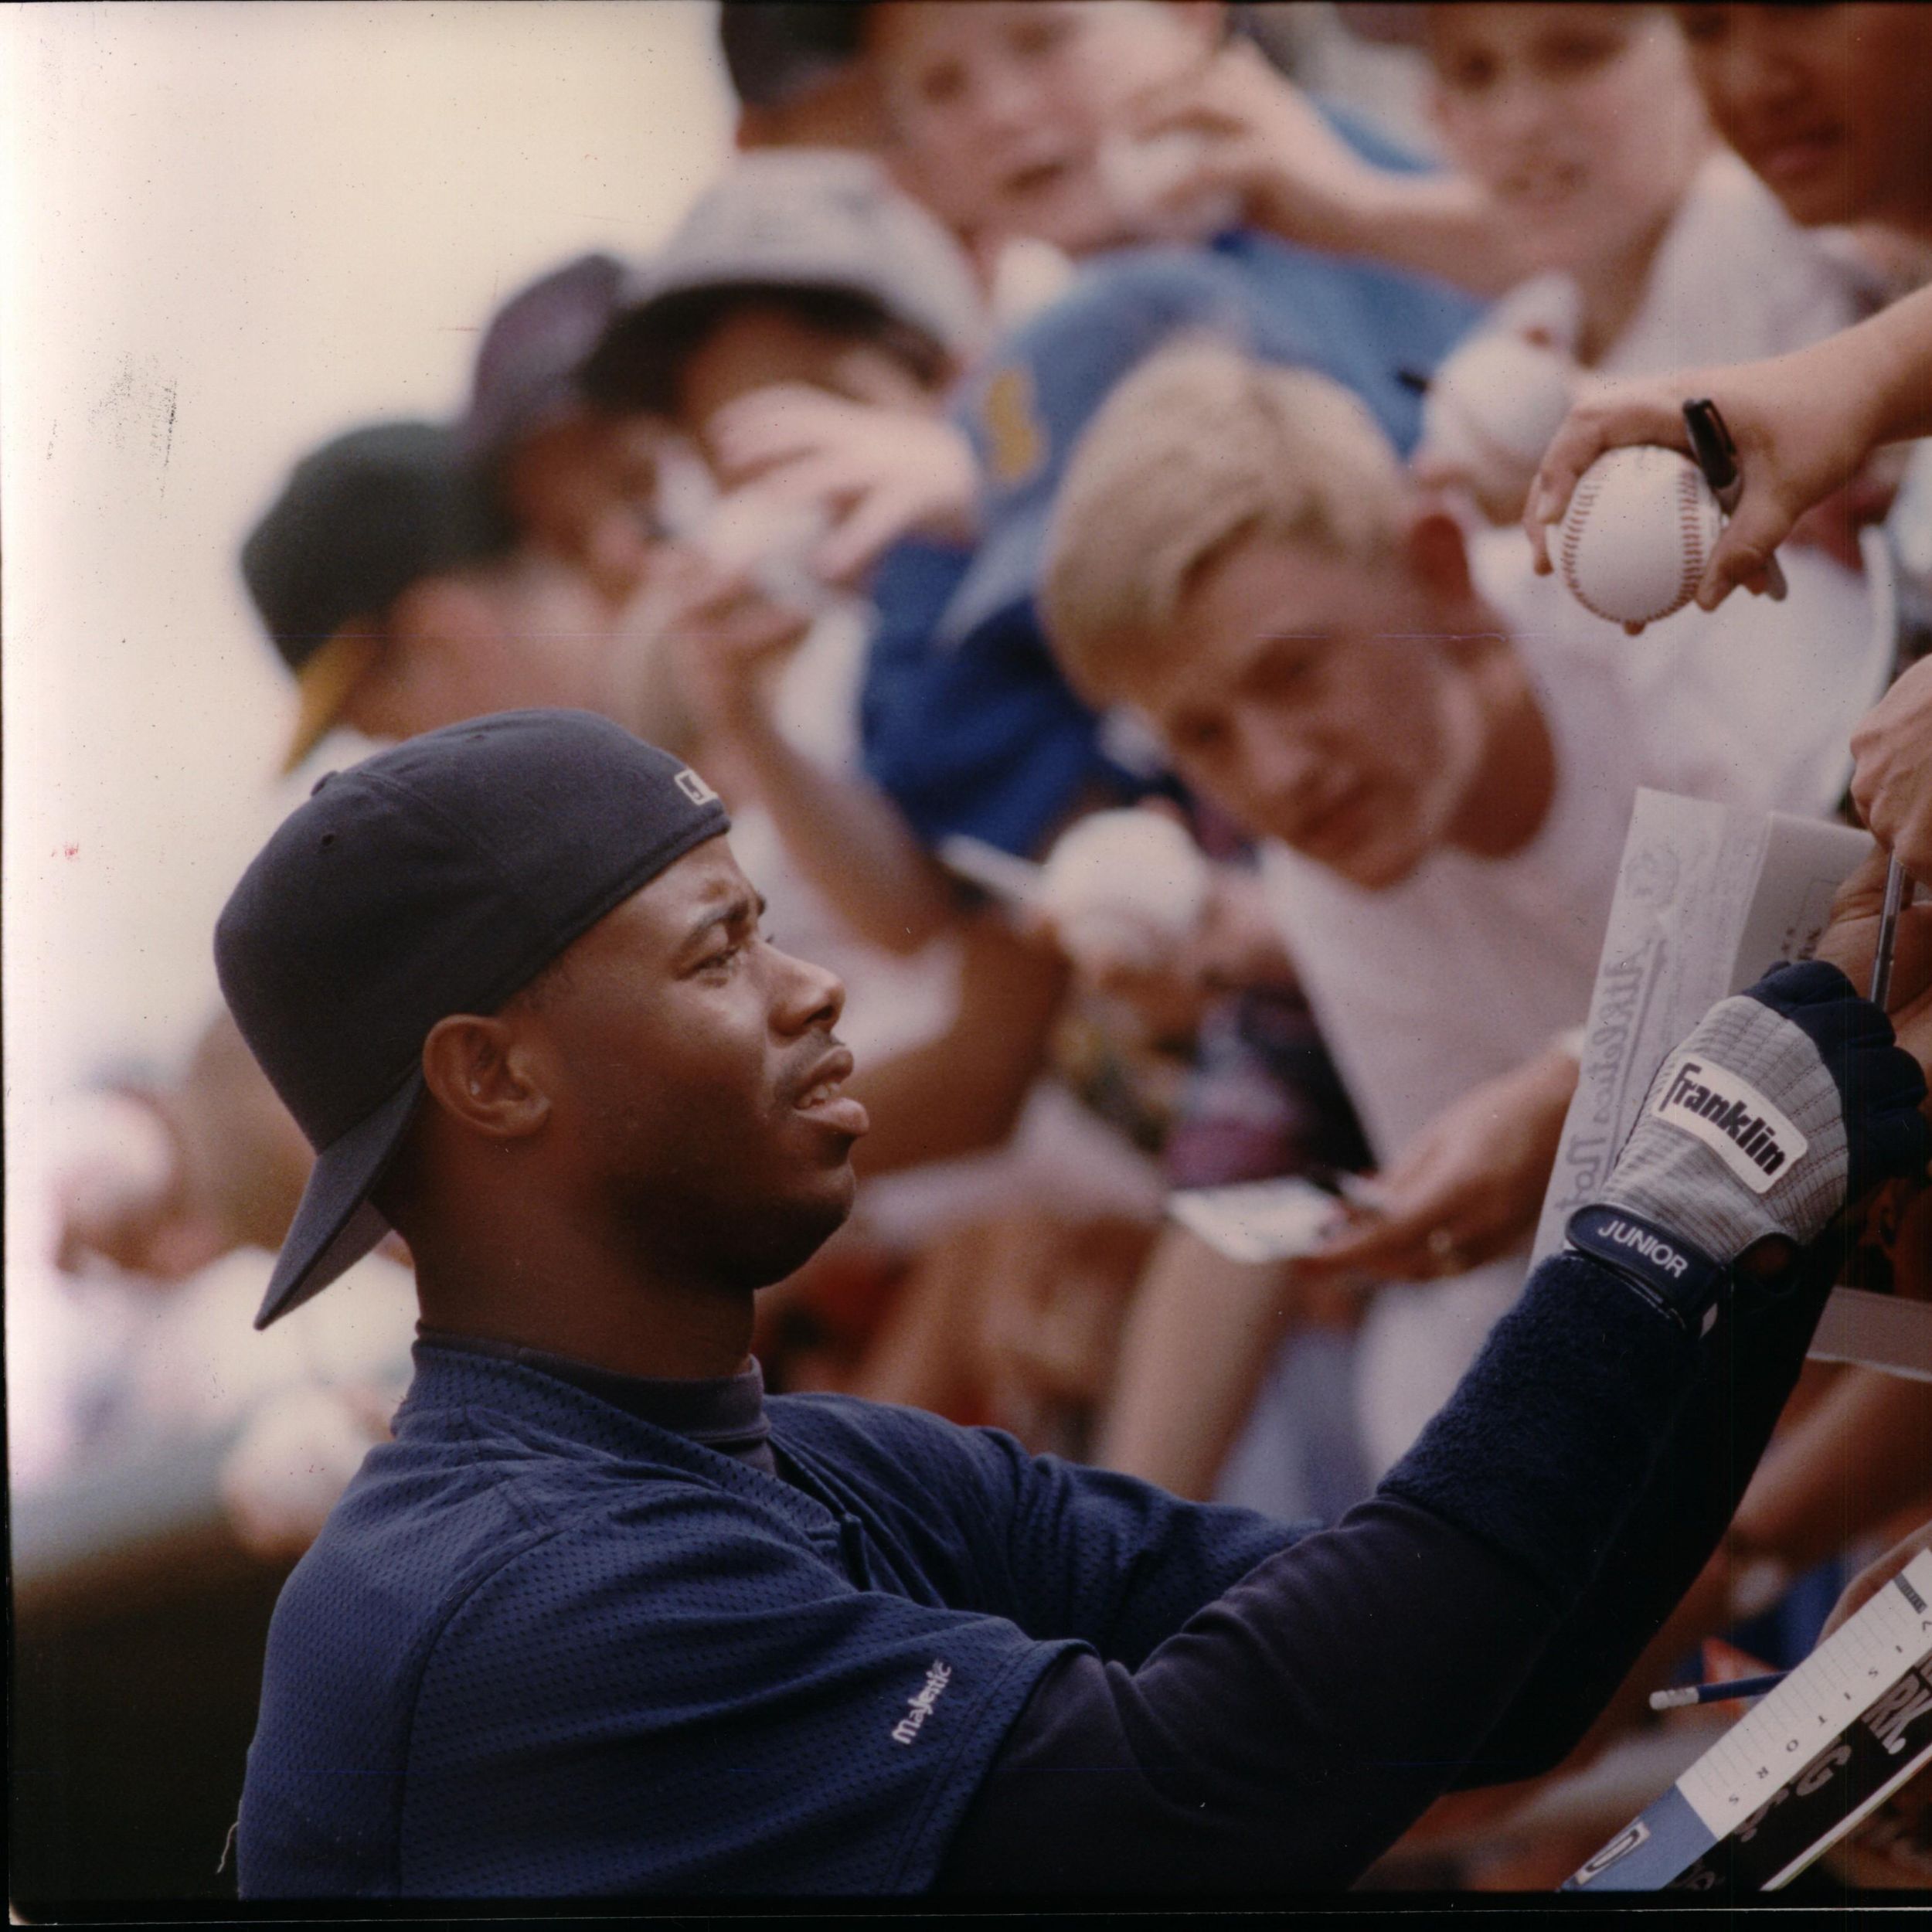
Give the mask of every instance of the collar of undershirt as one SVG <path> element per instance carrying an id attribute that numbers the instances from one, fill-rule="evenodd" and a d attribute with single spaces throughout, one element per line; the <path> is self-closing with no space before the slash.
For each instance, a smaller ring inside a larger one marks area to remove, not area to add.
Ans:
<path id="1" fill-rule="evenodd" d="M 419 1338 L 427 1345 L 509 1361 L 556 1377 L 652 1425 L 679 1434 L 770 1475 L 778 1474 L 771 1447 L 761 1368 L 755 1357 L 736 1375 L 706 1378 L 655 1378 L 632 1376 L 545 1351 L 492 1338 L 418 1326 Z"/>

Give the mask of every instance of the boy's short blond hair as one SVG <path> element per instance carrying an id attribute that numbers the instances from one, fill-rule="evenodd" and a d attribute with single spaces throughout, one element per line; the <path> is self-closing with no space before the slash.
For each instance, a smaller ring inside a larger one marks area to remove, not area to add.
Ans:
<path id="1" fill-rule="evenodd" d="M 1157 655 L 1182 597 L 1206 565 L 1236 538 L 1256 532 L 1314 544 L 1372 565 L 1396 553 L 1410 500 L 1399 457 L 1362 405 L 1345 389 L 1308 370 L 1264 365 L 1217 341 L 1192 341 L 1162 350 L 1128 377 L 1107 400 L 1077 444 L 1056 501 L 1039 601 L 1044 623 L 1063 668 L 1077 688 L 1099 699 L 1112 694 L 1125 661 Z"/>

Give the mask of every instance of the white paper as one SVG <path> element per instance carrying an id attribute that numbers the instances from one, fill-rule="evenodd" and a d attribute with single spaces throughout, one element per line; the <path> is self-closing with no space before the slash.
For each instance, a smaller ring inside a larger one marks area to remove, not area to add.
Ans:
<path id="1" fill-rule="evenodd" d="M 1608 1173 L 1659 1067 L 1716 1000 L 1750 986 L 1774 964 L 1810 957 L 1828 921 L 1835 892 L 1870 849 L 1867 835 L 1850 828 L 1779 814 L 1764 815 L 1648 790 L 1640 791 L 1633 812 L 1585 1034 L 1578 1087 L 1569 1111 L 1534 1246 L 1537 1261 L 1560 1247 L 1569 1216 L 1593 1198 Z M 1838 1289 L 1828 1304 L 1811 1352 L 1922 1379 L 1932 1379 L 1932 1305 Z"/>
<path id="2" fill-rule="evenodd" d="M 1337 1198 L 1300 1179 L 1288 1177 L 1227 1186 L 1178 1191 L 1169 1197 L 1168 1213 L 1222 1256 L 1236 1262 L 1255 1264 L 1271 1263 L 1311 1253 L 1322 1244 L 1342 1210 Z"/>
<path id="3" fill-rule="evenodd" d="M 1869 849 L 1866 835 L 1848 828 L 1779 814 L 1764 815 L 1645 789 L 1636 799 L 1586 1029 L 1579 1085 L 1568 1114 L 1533 1252 L 1539 1260 L 1560 1245 L 1569 1215 L 1592 1199 L 1607 1175 L 1658 1068 L 1716 1000 L 1747 987 L 1774 964 L 1810 957 L 1825 925 L 1835 891 Z"/>
<path id="4" fill-rule="evenodd" d="M 1818 1748 L 1866 1712 L 1932 1648 L 1932 1552 L 1922 1552 L 1680 1777 L 1678 1788 L 1704 1824 L 1720 1839 L 1809 1760 Z"/>

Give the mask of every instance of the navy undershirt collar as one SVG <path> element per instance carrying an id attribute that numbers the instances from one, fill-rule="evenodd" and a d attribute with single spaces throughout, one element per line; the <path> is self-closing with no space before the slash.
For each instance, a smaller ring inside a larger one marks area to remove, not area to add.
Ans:
<path id="1" fill-rule="evenodd" d="M 755 1357 L 736 1375 L 707 1378 L 651 1378 L 633 1376 L 521 1345 L 419 1325 L 418 1335 L 425 1344 L 508 1360 L 555 1376 L 653 1425 L 679 1434 L 773 1476 L 779 1474 L 770 1441 L 770 1422 L 764 1409 L 762 1370 Z"/>

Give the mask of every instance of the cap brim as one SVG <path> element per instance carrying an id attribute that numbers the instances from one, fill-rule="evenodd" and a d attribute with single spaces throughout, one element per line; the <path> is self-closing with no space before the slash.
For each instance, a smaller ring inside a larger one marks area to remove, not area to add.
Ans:
<path id="1" fill-rule="evenodd" d="M 955 647 L 989 619 L 1032 599 L 1038 588 L 1050 526 L 1051 502 L 1007 514 L 981 545 L 940 618 L 934 635 L 942 648 Z"/>
<path id="2" fill-rule="evenodd" d="M 319 1155 L 272 1273 L 267 1294 L 253 1325 L 261 1330 L 325 1287 L 376 1247 L 389 1231 L 389 1224 L 366 1197 L 400 1143 L 423 1090 L 420 1070 L 383 1103 Z"/>
<path id="3" fill-rule="evenodd" d="M 295 675 L 298 700 L 298 717 L 282 765 L 284 775 L 294 771 L 338 720 L 352 691 L 369 668 L 383 646 L 380 637 L 360 627 L 339 631 L 303 663 Z"/>

